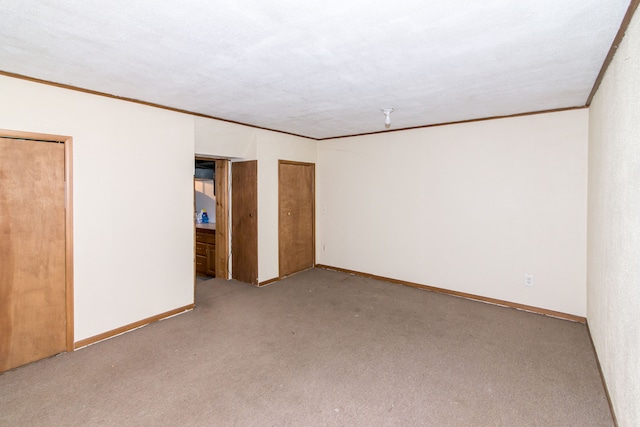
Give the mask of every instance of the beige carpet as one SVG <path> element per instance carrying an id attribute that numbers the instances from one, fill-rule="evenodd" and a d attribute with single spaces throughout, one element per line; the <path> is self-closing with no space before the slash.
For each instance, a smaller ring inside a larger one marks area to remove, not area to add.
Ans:
<path id="1" fill-rule="evenodd" d="M 44 360 L 0 375 L 0 426 L 522 426 L 613 426 L 588 334 L 584 325 L 326 270 L 311 270 L 259 289 L 244 284 L 214 279 L 198 284 L 196 310 L 71 353 Z"/>

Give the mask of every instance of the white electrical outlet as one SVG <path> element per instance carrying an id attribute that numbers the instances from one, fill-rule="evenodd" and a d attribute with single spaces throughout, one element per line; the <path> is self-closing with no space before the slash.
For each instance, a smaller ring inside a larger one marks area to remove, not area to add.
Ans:
<path id="1" fill-rule="evenodd" d="M 534 276 L 530 274 L 525 274 L 525 286 L 532 287 L 534 286 Z"/>
<path id="2" fill-rule="evenodd" d="M 322 246 L 322 250 L 325 251 L 326 251 L 326 244 L 323 244 Z"/>

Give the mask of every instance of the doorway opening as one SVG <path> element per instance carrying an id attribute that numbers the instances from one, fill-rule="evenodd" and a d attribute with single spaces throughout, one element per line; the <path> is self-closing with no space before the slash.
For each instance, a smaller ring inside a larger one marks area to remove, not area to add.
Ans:
<path id="1" fill-rule="evenodd" d="M 229 274 L 228 264 L 229 256 L 228 219 L 229 215 L 229 159 L 195 157 L 194 189 L 194 211 L 195 257 L 195 282 L 216 278 L 229 279 Z"/>
<path id="2" fill-rule="evenodd" d="M 194 189 L 195 219 L 195 232 L 196 240 L 195 261 L 196 281 L 204 281 L 216 277 L 215 270 L 216 197 L 215 192 L 215 160 L 196 159 L 195 164 Z"/>

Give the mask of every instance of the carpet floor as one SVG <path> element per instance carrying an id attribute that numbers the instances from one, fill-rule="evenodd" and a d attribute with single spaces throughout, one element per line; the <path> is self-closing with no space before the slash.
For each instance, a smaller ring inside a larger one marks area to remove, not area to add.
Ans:
<path id="1" fill-rule="evenodd" d="M 613 426 L 613 422 L 586 327 L 581 324 L 332 271 L 317 269 L 300 273 L 263 288 L 215 279 L 197 283 L 195 310 L 73 352 L 42 360 L 0 375 L 0 426 L 581 426 Z"/>

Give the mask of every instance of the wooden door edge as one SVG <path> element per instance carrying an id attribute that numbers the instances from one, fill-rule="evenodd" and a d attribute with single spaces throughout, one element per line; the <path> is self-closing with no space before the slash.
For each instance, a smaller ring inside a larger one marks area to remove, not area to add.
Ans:
<path id="1" fill-rule="evenodd" d="M 216 278 L 221 278 L 225 280 L 229 280 L 229 261 L 230 257 L 229 250 L 230 243 L 229 234 L 229 212 L 230 208 L 229 187 L 229 183 L 230 159 L 216 159 L 216 174 L 218 178 L 215 182 L 215 187 L 219 194 L 216 194 L 216 247 L 215 251 L 216 265 Z M 224 175 L 218 175 L 218 169 L 224 170 Z"/>
<path id="2" fill-rule="evenodd" d="M 66 290 L 66 319 L 67 317 L 66 346 L 67 352 L 74 352 L 74 275 L 73 220 L 73 181 L 72 146 L 73 142 L 70 136 L 64 141 L 65 147 L 65 234 Z"/>

